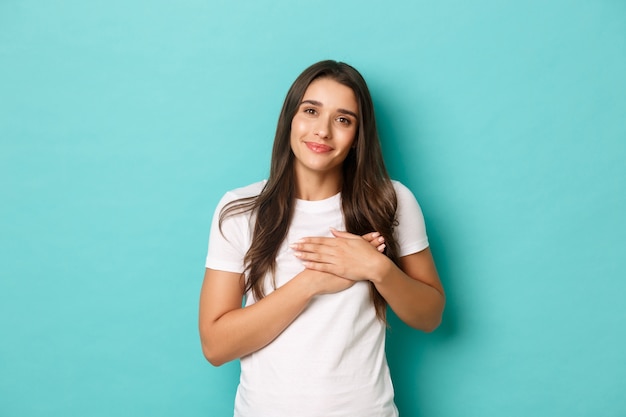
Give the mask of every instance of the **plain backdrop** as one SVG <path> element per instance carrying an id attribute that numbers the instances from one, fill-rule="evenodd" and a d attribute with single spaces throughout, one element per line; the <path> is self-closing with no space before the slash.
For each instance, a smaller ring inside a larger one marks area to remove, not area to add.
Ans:
<path id="1" fill-rule="evenodd" d="M 433 252 L 449 297 L 442 327 L 430 335 L 411 330 L 392 315 L 387 348 L 399 409 L 404 417 L 626 416 L 626 310 L 623 303 L 626 281 L 626 3 L 618 0 L 577 1 L 325 1 L 77 1 L 1 0 L 0 7 L 0 411 L 2 417 L 63 416 L 230 416 L 238 377 L 238 362 L 215 369 L 202 358 L 197 330 L 197 306 L 210 223 L 216 203 L 226 190 L 266 178 L 276 121 L 288 86 L 305 67 L 324 58 L 346 61 L 362 71 L 373 93 L 386 160 L 392 176 L 411 188 L 422 205 Z"/>

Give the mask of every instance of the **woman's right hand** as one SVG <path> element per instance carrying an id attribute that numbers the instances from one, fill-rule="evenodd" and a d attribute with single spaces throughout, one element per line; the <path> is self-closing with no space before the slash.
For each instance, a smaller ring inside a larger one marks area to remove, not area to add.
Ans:
<path id="1" fill-rule="evenodd" d="M 336 293 L 351 287 L 356 282 L 325 272 L 305 269 L 290 281 L 261 300 L 242 309 L 242 299 L 244 295 L 243 276 L 237 273 L 206 269 L 200 298 L 199 327 L 203 351 L 207 359 L 216 366 L 256 351 L 268 344 L 286 328 L 306 307 L 313 296 Z M 384 250 L 384 241 L 375 231 L 361 237 L 381 252 Z"/>
<path id="2" fill-rule="evenodd" d="M 267 345 L 296 319 L 316 295 L 340 292 L 352 286 L 354 282 L 328 273 L 306 269 L 262 299 L 246 307 L 242 307 L 242 297 L 244 296 L 243 275 L 238 273 L 209 269 L 207 267 L 201 292 L 199 318 L 199 327 L 203 352 L 207 359 L 216 366 L 252 353 Z"/>
<path id="3" fill-rule="evenodd" d="M 349 280 L 329 273 L 308 269 L 304 269 L 297 277 L 301 280 L 307 282 L 310 286 L 311 290 L 314 295 L 333 294 L 342 291 L 351 287 L 356 281 Z"/>

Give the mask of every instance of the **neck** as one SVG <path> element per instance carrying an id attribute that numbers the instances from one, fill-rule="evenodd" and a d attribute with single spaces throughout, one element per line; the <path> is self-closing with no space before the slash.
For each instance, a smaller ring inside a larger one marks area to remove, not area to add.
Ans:
<path id="1" fill-rule="evenodd" d="M 337 194 L 341 190 L 342 178 L 340 172 L 330 173 L 310 173 L 306 175 L 303 173 L 296 171 L 296 198 L 311 201 L 327 199 Z"/>

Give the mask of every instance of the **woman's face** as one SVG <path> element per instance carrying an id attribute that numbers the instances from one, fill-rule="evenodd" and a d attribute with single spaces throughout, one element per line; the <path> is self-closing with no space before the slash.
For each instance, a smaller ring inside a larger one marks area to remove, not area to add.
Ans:
<path id="1" fill-rule="evenodd" d="M 341 175 L 341 166 L 349 152 L 354 142 L 358 125 L 358 104 L 354 93 L 352 89 L 329 78 L 320 78 L 313 81 L 308 87 L 295 115 L 292 120 L 290 142 L 295 158 L 296 175 L 323 174 Z"/>

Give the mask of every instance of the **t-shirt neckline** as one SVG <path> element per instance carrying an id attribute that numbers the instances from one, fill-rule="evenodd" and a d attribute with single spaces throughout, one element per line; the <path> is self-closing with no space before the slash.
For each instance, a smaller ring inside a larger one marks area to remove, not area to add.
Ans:
<path id="1" fill-rule="evenodd" d="M 340 204 L 341 198 L 341 194 L 340 192 L 328 198 L 320 200 L 308 200 L 296 199 L 296 203 L 295 210 L 302 211 L 312 213 L 318 213 L 337 210 L 338 204 Z"/>

